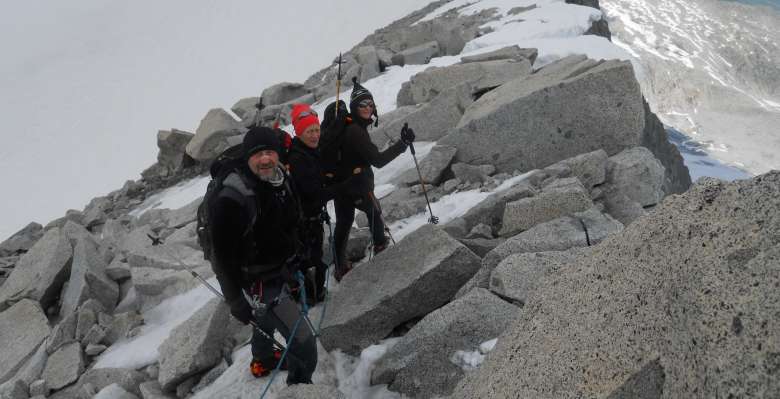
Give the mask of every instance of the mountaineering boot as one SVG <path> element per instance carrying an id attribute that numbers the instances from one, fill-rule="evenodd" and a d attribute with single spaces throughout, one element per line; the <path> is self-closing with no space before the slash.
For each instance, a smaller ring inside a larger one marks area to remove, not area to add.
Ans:
<path id="1" fill-rule="evenodd" d="M 351 261 L 345 260 L 341 263 L 343 266 L 339 268 L 335 271 L 334 276 L 337 282 L 340 282 L 343 277 L 344 276 L 350 271 L 353 269 Z"/>
<path id="2" fill-rule="evenodd" d="M 379 244 L 375 244 L 373 248 L 373 255 L 375 256 L 384 251 L 389 245 L 390 241 L 389 237 L 385 236 L 385 239 L 383 243 Z"/>
<path id="3" fill-rule="evenodd" d="M 273 355 L 271 359 L 262 360 L 254 357 L 250 363 L 250 372 L 255 378 L 259 378 L 267 376 L 276 368 L 280 361 L 282 356 L 282 351 L 275 348 L 273 351 Z M 287 363 L 286 361 L 281 365 L 280 370 L 287 370 Z"/>

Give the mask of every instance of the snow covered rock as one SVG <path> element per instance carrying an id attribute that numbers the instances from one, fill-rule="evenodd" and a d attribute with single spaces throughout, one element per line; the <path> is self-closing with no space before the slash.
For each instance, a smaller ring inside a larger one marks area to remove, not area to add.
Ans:
<path id="1" fill-rule="evenodd" d="M 412 47 L 393 55 L 391 59 L 394 65 L 405 66 L 403 65 L 424 64 L 428 64 L 432 58 L 436 57 L 441 55 L 439 45 L 436 41 L 429 42 Z"/>
<path id="2" fill-rule="evenodd" d="M 623 225 L 609 216 L 601 213 L 595 207 L 586 211 L 552 220 L 535 226 L 510 238 L 484 256 L 481 267 L 471 280 L 459 290 L 458 297 L 464 295 L 474 287 L 488 288 L 490 275 L 496 266 L 504 259 L 513 254 L 531 252 L 562 251 L 577 247 L 584 247 L 597 244 L 611 235 L 618 233 L 623 229 Z"/>
<path id="3" fill-rule="evenodd" d="M 92 242 L 82 239 L 77 242 L 74 251 L 70 277 L 66 288 L 63 292 L 62 305 L 59 313 L 64 316 L 75 312 L 79 305 L 89 298 L 93 298 L 99 301 L 105 309 L 111 311 L 116 305 L 119 293 L 118 285 L 105 274 L 106 265 Z"/>
<path id="4" fill-rule="evenodd" d="M 308 384 L 298 384 L 287 387 L 278 393 L 277 399 L 318 399 L 323 398 L 346 399 L 346 396 L 335 387 L 326 385 L 316 384 L 306 385 Z"/>
<path id="5" fill-rule="evenodd" d="M 495 167 L 491 165 L 471 165 L 461 162 L 453 164 L 451 167 L 452 171 L 456 178 L 465 183 L 483 183 L 488 180 L 489 176 L 495 172 Z"/>
<path id="6" fill-rule="evenodd" d="M 641 387 L 653 387 L 657 398 L 710 397 L 774 397 L 780 392 L 778 343 L 780 339 L 780 290 L 776 289 L 780 283 L 780 219 L 777 211 L 780 207 L 780 172 L 776 171 L 750 179 L 728 183 L 710 178 L 700 179 L 686 194 L 670 196 L 651 213 L 631 224 L 621 235 L 609 239 L 569 266 L 566 273 L 554 273 L 543 279 L 518 319 L 479 371 L 464 379 L 453 398 L 525 397 L 635 397 Z"/>
<path id="7" fill-rule="evenodd" d="M 141 396 L 139 385 L 149 378 L 143 373 L 132 369 L 118 368 L 102 368 L 96 369 L 94 368 L 87 371 L 80 377 L 77 385 L 80 386 L 90 385 L 98 391 L 112 384 L 117 384 L 124 390 L 137 396 Z"/>
<path id="8" fill-rule="evenodd" d="M 440 183 L 444 173 L 449 166 L 457 150 L 454 146 L 437 146 L 433 147 L 426 157 L 419 162 L 420 173 L 425 183 L 432 185 L 437 185 Z M 418 184 L 420 180 L 417 169 L 410 169 L 394 180 L 394 183 L 401 184 L 409 186 Z"/>
<path id="9" fill-rule="evenodd" d="M 39 304 L 29 299 L 23 299 L 0 314 L 0 342 L 4 343 L 0 347 L 0 359 L 4 359 L 0 364 L 0 383 L 4 382 L 15 375 L 14 374 L 30 356 L 34 354 L 51 332 L 48 321 Z"/>
<path id="10" fill-rule="evenodd" d="M 664 167 L 653 155 L 649 150 L 643 147 L 635 147 L 621 152 L 609 158 L 607 164 L 607 180 L 609 184 L 617 194 L 622 194 L 644 207 L 657 204 L 663 199 Z"/>
<path id="11" fill-rule="evenodd" d="M 502 300 L 484 289 L 476 288 L 468 294 L 427 315 L 419 322 L 395 345 L 380 359 L 372 373 L 371 380 L 372 384 L 389 384 L 389 389 L 416 398 L 426 398 L 449 395 L 465 374 L 464 370 L 449 359 L 458 350 L 474 347 L 485 341 L 501 335 L 516 317 L 519 308 Z"/>
<path id="12" fill-rule="evenodd" d="M 214 298 L 199 310 L 188 320 L 175 328 L 159 349 L 160 355 L 160 366 L 158 380 L 163 390 L 170 391 L 183 381 L 194 374 L 209 369 L 218 363 L 221 357 L 221 350 L 224 339 L 230 335 L 229 329 L 225 328 L 229 323 L 230 312 L 220 298 Z"/>
<path id="13" fill-rule="evenodd" d="M 305 95 L 309 93 L 303 84 L 297 83 L 284 82 L 273 85 L 262 91 L 261 97 L 263 101 L 263 104 L 267 106 L 281 104 Z"/>
<path id="14" fill-rule="evenodd" d="M 228 147 L 227 138 L 238 135 L 245 131 L 242 125 L 237 121 L 226 111 L 220 108 L 216 108 L 210 110 L 202 120 L 196 131 L 195 135 L 186 146 L 186 151 L 187 155 L 200 162 L 207 162 L 212 160 L 222 151 Z"/>
<path id="15" fill-rule="evenodd" d="M 159 130 L 157 136 L 157 143 L 159 150 L 157 157 L 157 162 L 165 171 L 165 175 L 170 175 L 180 170 L 185 164 L 186 148 L 188 144 L 193 138 L 195 134 L 176 129 L 168 130 Z"/>
<path id="16" fill-rule="evenodd" d="M 572 264 L 581 250 L 574 249 L 572 250 L 513 254 L 501 261 L 491 274 L 489 286 L 490 290 L 504 298 L 524 304 L 528 302 L 537 286 L 538 282 L 545 276 L 556 273 L 566 273 L 565 268 Z"/>
<path id="17" fill-rule="evenodd" d="M 394 328 L 407 320 L 424 315 L 448 302 L 460 286 L 468 280 L 479 267 L 479 258 L 469 250 L 442 230 L 430 225 L 425 225 L 375 257 L 371 261 L 356 268 L 344 277 L 337 292 L 333 293 L 332 301 L 323 323 L 321 334 L 321 342 L 329 351 L 338 348 L 352 354 L 359 353 L 362 349 L 384 337 Z"/>
<path id="18" fill-rule="evenodd" d="M 603 149 L 610 154 L 638 145 L 644 128 L 644 112 L 641 93 L 630 63 L 621 61 L 594 61 L 581 56 L 570 56 L 546 66 L 530 75 L 513 80 L 487 93 L 468 108 L 454 131 L 438 143 L 452 145 L 458 148 L 457 160 L 471 164 L 492 163 L 502 172 L 525 171 L 546 166 L 585 152 Z"/>
<path id="19" fill-rule="evenodd" d="M 482 62 L 500 60 L 513 60 L 518 61 L 527 60 L 532 66 L 535 61 L 538 54 L 538 50 L 534 48 L 521 48 L 517 45 L 513 45 L 489 52 L 471 56 L 466 56 L 461 58 L 461 64 L 478 62 Z"/>
<path id="20" fill-rule="evenodd" d="M 577 178 L 557 179 L 547 186 L 538 194 L 534 196 L 507 203 L 504 212 L 502 228 L 498 235 L 505 237 L 511 236 L 539 224 L 570 214 L 584 211 L 593 206 L 589 193 Z"/>
<path id="21" fill-rule="evenodd" d="M 76 381 L 84 370 L 85 366 L 81 345 L 77 342 L 73 342 L 65 345 L 49 356 L 42 377 L 46 382 L 46 386 L 51 390 L 58 390 Z"/>
<path id="22" fill-rule="evenodd" d="M 54 303 L 59 294 L 63 284 L 67 279 L 70 271 L 72 252 L 71 246 L 64 232 L 58 228 L 52 228 L 44 234 L 42 238 L 24 255 L 20 259 L 8 278 L 0 288 L 0 311 L 7 308 L 14 303 L 24 298 L 29 298 L 40 302 L 43 307 L 47 308 Z"/>
<path id="23" fill-rule="evenodd" d="M 120 386 L 115 383 L 110 385 L 109 385 L 102 389 L 95 395 L 93 399 L 138 399 L 138 396 L 128 392 Z"/>
<path id="24" fill-rule="evenodd" d="M 428 102 L 446 89 L 465 82 L 469 82 L 472 88 L 472 94 L 484 92 L 485 90 L 494 88 L 514 79 L 529 75 L 532 71 L 531 63 L 526 58 L 520 61 L 510 60 L 502 60 L 482 62 L 474 62 L 443 67 L 431 67 L 411 77 L 409 81 L 404 83 L 397 96 L 397 105 L 411 105 Z"/>
<path id="25" fill-rule="evenodd" d="M 43 236 L 43 228 L 39 223 L 32 222 L 11 236 L 0 244 L 0 257 L 5 257 L 26 252 Z"/>

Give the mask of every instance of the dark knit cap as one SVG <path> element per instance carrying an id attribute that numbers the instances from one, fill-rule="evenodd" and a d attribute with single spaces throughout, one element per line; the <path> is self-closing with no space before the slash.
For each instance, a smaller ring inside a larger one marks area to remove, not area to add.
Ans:
<path id="1" fill-rule="evenodd" d="M 272 128 L 261 126 L 254 126 L 246 134 L 243 140 L 244 155 L 247 159 L 256 153 L 262 150 L 272 150 L 281 155 L 281 144 L 279 141 L 277 133 Z"/>
<path id="2" fill-rule="evenodd" d="M 357 108 L 359 103 L 364 100 L 374 100 L 374 99 L 370 91 L 363 86 L 357 81 L 357 76 L 352 78 L 353 85 L 353 89 L 350 98 L 350 112 L 355 119 L 358 115 Z M 377 107 L 375 102 L 373 111 L 373 115 L 375 118 L 375 126 L 379 125 L 378 124 L 378 114 Z M 370 121 L 366 122 L 370 124 Z"/>

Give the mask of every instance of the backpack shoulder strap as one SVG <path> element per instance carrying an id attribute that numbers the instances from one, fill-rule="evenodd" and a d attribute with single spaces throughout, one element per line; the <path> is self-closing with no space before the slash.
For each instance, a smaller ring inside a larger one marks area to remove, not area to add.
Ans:
<path id="1" fill-rule="evenodd" d="M 232 172 L 226 176 L 222 183 L 224 195 L 235 200 L 243 205 L 250 216 L 250 221 L 243 235 L 245 236 L 250 233 L 257 219 L 258 208 L 257 207 L 254 191 L 249 188 L 240 175 L 236 172 Z"/>

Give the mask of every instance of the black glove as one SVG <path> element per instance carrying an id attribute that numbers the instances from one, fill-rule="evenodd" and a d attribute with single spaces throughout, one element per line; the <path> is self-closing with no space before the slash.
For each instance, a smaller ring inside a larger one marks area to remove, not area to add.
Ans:
<path id="1" fill-rule="evenodd" d="M 415 135 L 413 129 L 409 128 L 405 123 L 402 129 L 400 136 L 403 143 L 408 146 L 414 142 L 415 140 Z"/>
<path id="2" fill-rule="evenodd" d="M 249 324 L 253 317 L 252 308 L 243 296 L 238 298 L 229 304 L 230 308 L 231 315 L 244 324 Z"/>

